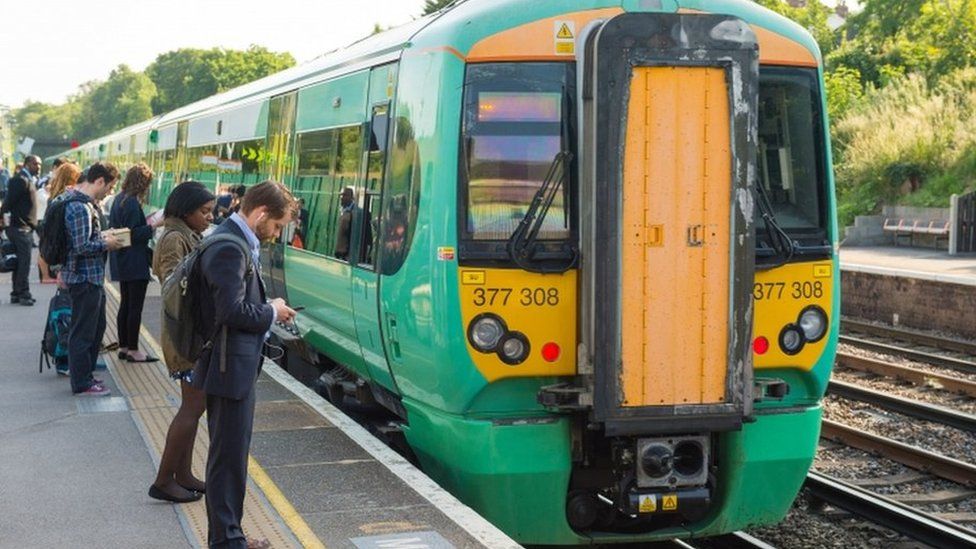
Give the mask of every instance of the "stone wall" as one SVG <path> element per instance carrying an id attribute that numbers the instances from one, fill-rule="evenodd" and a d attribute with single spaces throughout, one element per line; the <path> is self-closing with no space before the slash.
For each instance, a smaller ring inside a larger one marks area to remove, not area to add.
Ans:
<path id="1" fill-rule="evenodd" d="M 969 339 L 976 339 L 976 286 L 949 283 L 923 279 L 884 275 L 843 270 L 841 275 L 842 285 L 842 312 L 844 316 L 895 324 L 911 328 L 948 332 Z"/>

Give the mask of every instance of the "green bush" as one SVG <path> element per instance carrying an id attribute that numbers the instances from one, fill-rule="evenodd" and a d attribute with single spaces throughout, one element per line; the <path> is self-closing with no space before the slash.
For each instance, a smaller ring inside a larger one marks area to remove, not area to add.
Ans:
<path id="1" fill-rule="evenodd" d="M 950 194 L 961 192 L 973 184 L 976 165 L 976 70 L 964 69 L 947 76 L 940 84 L 931 85 L 920 75 L 894 76 L 889 84 L 879 89 L 871 89 L 835 122 L 833 132 L 837 151 L 835 169 L 837 178 L 838 208 L 841 225 L 849 225 L 855 216 L 877 212 L 881 205 L 898 203 L 922 206 L 947 207 Z M 905 195 L 902 189 L 911 183 L 920 189 L 916 192 Z"/>

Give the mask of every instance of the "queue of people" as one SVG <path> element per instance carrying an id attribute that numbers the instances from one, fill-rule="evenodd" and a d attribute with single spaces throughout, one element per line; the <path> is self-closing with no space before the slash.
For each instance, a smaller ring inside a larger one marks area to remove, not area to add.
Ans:
<path id="1" fill-rule="evenodd" d="M 296 313 L 281 299 L 268 299 L 261 277 L 259 243 L 279 237 L 283 228 L 299 215 L 300 205 L 283 184 L 267 180 L 246 190 L 234 188 L 231 203 L 221 210 L 225 221 L 212 232 L 217 241 L 199 248 L 199 302 L 195 304 L 200 326 L 222 335 L 221 345 L 210 345 L 193 361 L 179 354 L 165 329 L 161 335 L 163 358 L 172 378 L 180 384 L 182 402 L 168 430 L 158 472 L 148 491 L 151 498 L 182 504 L 206 498 L 209 546 L 243 548 L 268 547 L 266 540 L 246 540 L 241 524 L 246 486 L 248 457 L 254 415 L 256 382 L 262 366 L 265 343 L 274 322 L 292 322 Z M 162 282 L 204 241 L 203 234 L 212 227 L 219 201 L 203 184 L 190 181 L 175 186 L 158 221 L 148 222 L 143 210 L 154 173 L 143 163 L 132 166 L 123 177 L 111 163 L 96 162 L 83 171 L 71 162 L 61 162 L 45 180 L 40 216 L 37 186 L 40 158 L 28 156 L 22 169 L 10 179 L 2 206 L 7 236 L 17 247 L 18 262 L 10 301 L 22 305 L 35 304 L 27 282 L 35 230 L 42 240 L 42 253 L 63 240 L 64 252 L 53 265 L 41 256 L 37 265 L 42 283 L 55 282 L 71 299 L 66 362 L 57 371 L 70 377 L 71 392 L 78 397 L 102 397 L 112 392 L 94 375 L 106 328 L 106 262 L 112 279 L 119 283 L 121 298 L 118 315 L 119 358 L 135 365 L 159 360 L 138 348 L 143 306 L 151 272 Z M 207 412 L 210 441 L 205 480 L 192 474 L 192 452 L 202 412 Z M 122 184 L 106 217 L 100 208 L 122 178 Z M 163 229 L 151 252 L 150 243 L 159 227 Z"/>

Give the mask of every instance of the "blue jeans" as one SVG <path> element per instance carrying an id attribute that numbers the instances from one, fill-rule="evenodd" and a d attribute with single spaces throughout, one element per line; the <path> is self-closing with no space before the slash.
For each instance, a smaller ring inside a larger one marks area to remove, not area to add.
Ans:
<path id="1" fill-rule="evenodd" d="M 98 357 L 106 326 L 106 300 L 103 286 L 87 283 L 68 285 L 72 303 L 72 313 L 68 342 L 68 360 L 72 392 L 77 393 L 85 391 L 93 385 L 94 381 L 92 373 Z"/>

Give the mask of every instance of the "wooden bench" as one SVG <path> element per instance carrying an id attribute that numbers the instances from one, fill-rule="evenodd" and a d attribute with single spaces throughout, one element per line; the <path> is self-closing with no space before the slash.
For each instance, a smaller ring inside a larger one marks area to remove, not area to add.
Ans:
<path id="1" fill-rule="evenodd" d="M 950 230 L 950 222 L 942 220 L 902 219 L 896 218 L 888 218 L 884 220 L 883 231 L 893 235 L 896 247 L 900 239 L 907 238 L 910 246 L 914 246 L 914 239 L 916 235 L 930 235 L 934 237 L 934 243 L 936 248 L 938 248 L 940 240 L 948 241 Z"/>

